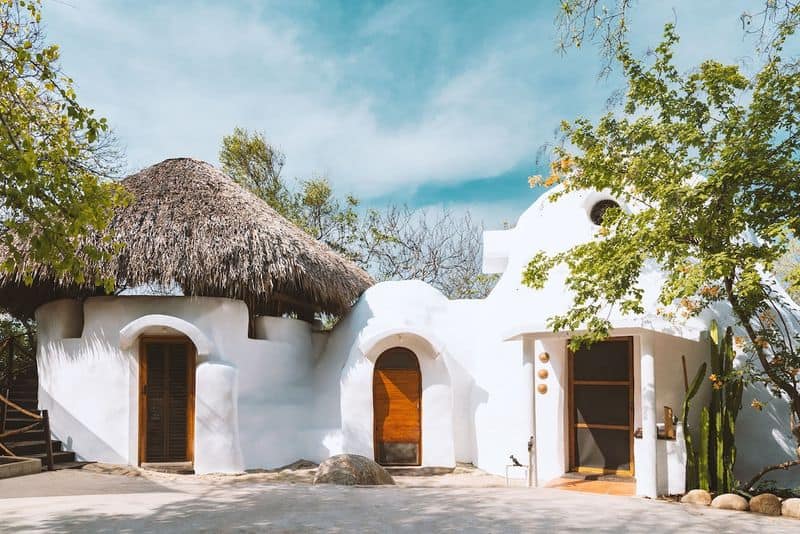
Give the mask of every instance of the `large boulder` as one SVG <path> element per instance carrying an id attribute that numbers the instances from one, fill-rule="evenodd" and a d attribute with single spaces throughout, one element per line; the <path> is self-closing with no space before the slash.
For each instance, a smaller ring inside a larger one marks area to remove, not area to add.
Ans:
<path id="1" fill-rule="evenodd" d="M 363 456 L 351 454 L 343 454 L 330 457 L 320 464 L 313 481 L 314 484 L 363 485 L 391 485 L 396 484 L 390 474 L 381 466 L 372 460 Z"/>
<path id="2" fill-rule="evenodd" d="M 709 492 L 705 490 L 698 489 L 691 490 L 681 498 L 681 503 L 688 504 L 694 504 L 708 506 L 712 502 L 712 498 Z"/>
<path id="3" fill-rule="evenodd" d="M 777 516 L 781 515 L 781 499 L 775 495 L 770 493 L 765 493 L 754 496 L 750 501 L 749 505 L 752 512 L 773 516 Z"/>
<path id="4" fill-rule="evenodd" d="M 721 509 L 741 511 L 747 511 L 749 508 L 748 501 L 743 497 L 736 494 L 728 493 L 726 494 L 722 494 L 714 498 L 711 503 L 711 507 Z"/>
<path id="5" fill-rule="evenodd" d="M 800 498 L 790 498 L 783 501 L 781 511 L 782 515 L 788 517 L 800 519 Z"/>

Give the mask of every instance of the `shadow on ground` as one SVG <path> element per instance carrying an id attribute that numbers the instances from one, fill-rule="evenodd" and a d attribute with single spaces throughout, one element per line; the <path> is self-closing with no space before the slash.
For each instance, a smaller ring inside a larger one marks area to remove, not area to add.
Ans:
<path id="1" fill-rule="evenodd" d="M 599 532 L 752 532 L 760 530 L 772 532 L 797 532 L 800 521 L 767 517 L 623 497 L 581 494 L 548 489 L 484 488 L 453 488 L 351 487 L 255 484 L 249 485 L 162 487 L 160 491 L 125 494 L 87 495 L 59 499 L 36 498 L 17 501 L 18 507 L 0 505 L 3 527 L 13 530 L 60 532 L 176 532 L 249 530 L 354 532 L 421 531 L 467 531 L 520 532 L 588 529 Z"/>

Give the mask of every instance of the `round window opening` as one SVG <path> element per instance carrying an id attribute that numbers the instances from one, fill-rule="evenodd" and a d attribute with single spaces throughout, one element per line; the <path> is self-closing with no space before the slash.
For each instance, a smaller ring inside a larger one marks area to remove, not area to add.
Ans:
<path id="1" fill-rule="evenodd" d="M 596 225 L 601 225 L 605 214 L 607 210 L 612 209 L 619 209 L 620 207 L 618 203 L 612 200 L 605 199 L 595 203 L 591 210 L 589 215 L 592 222 Z"/>

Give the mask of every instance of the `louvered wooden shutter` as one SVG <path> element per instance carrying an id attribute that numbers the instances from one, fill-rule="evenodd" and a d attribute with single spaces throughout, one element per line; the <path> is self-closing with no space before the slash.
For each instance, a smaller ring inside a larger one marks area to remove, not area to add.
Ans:
<path id="1" fill-rule="evenodd" d="M 147 446 L 145 462 L 163 462 L 167 452 L 165 446 L 164 437 L 167 426 L 167 393 L 165 380 L 167 360 L 166 345 L 153 343 L 146 346 L 147 370 L 146 395 L 147 412 L 146 431 Z"/>
<path id="2" fill-rule="evenodd" d="M 168 364 L 169 409 L 169 425 L 166 438 L 169 461 L 188 461 L 187 452 L 188 420 L 187 410 L 189 393 L 188 382 L 188 353 L 186 344 L 171 345 L 171 352 Z"/>
<path id="3" fill-rule="evenodd" d="M 189 373 L 191 362 L 189 346 L 183 343 L 148 343 L 146 347 L 147 369 L 146 400 L 147 405 L 146 438 L 146 462 L 179 462 L 189 460 L 187 447 L 189 428 L 189 396 L 190 392 Z"/>

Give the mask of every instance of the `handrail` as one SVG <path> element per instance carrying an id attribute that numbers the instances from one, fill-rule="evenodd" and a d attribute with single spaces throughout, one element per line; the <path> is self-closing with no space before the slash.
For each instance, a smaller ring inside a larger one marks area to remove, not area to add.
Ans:
<path id="1" fill-rule="evenodd" d="M 0 440 L 32 430 L 41 425 L 44 434 L 45 450 L 45 464 L 49 470 L 54 470 L 53 463 L 52 438 L 50 428 L 48 410 L 43 410 L 38 414 L 23 408 L 6 397 L 10 394 L 7 388 L 5 395 L 0 394 Z M 22 414 L 34 420 L 34 422 L 26 426 L 10 430 L 5 430 L 5 428 L 8 406 L 18 411 Z M 0 441 L 0 449 L 10 456 L 14 457 L 18 456 Z"/>
<path id="2" fill-rule="evenodd" d="M 44 417 L 42 415 L 38 415 L 21 407 L 12 401 L 1 394 L 0 395 L 0 401 L 6 404 L 10 407 L 21 412 L 31 418 L 41 421 Z"/>

